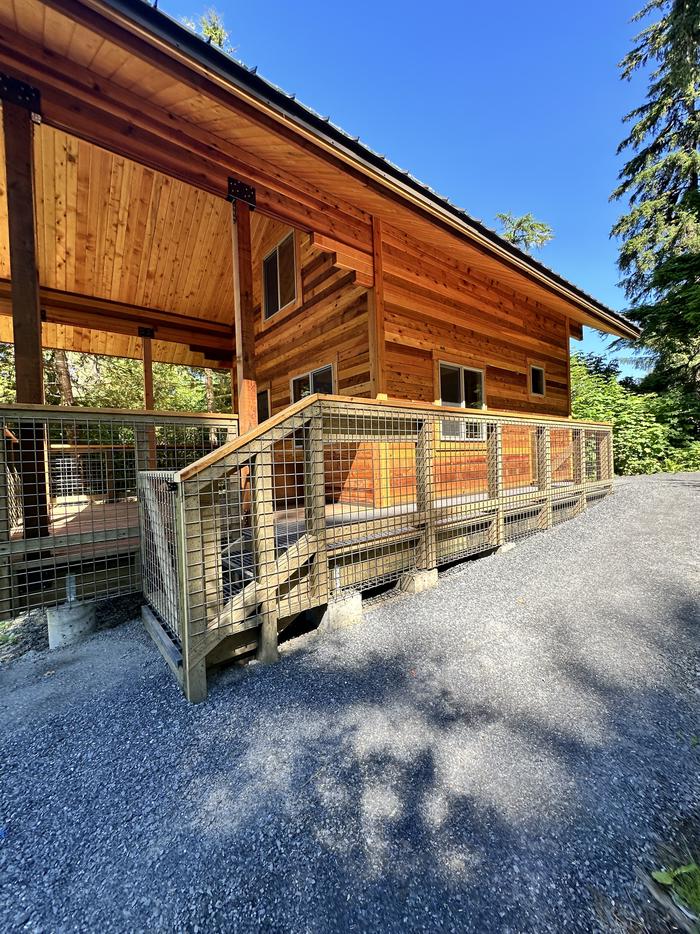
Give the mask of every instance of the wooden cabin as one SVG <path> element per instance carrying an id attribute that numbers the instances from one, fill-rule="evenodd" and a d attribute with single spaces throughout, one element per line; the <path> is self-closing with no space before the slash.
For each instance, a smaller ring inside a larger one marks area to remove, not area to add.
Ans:
<path id="1" fill-rule="evenodd" d="M 18 584 L 8 567 L 20 552 L 26 564 L 60 532 L 64 549 L 74 541 L 52 516 L 47 426 L 78 417 L 43 407 L 42 347 L 143 358 L 146 409 L 152 409 L 152 360 L 230 370 L 241 438 L 274 422 L 316 394 L 375 404 L 391 401 L 449 409 L 453 416 L 432 419 L 431 463 L 433 495 L 487 495 L 495 483 L 489 467 L 490 431 L 484 413 L 510 413 L 497 450 L 503 490 L 542 489 L 542 445 L 534 425 L 561 423 L 558 434 L 547 434 L 548 482 L 581 483 L 581 451 L 570 415 L 569 345 L 586 326 L 634 339 L 636 326 L 489 229 L 335 125 L 142 0 L 5 0 L 0 9 L 0 95 L 3 130 L 0 141 L 0 340 L 14 342 L 17 401 L 3 416 L 16 448 L 4 452 L 24 504 L 23 544 L 16 543 L 7 481 L 0 525 L 0 610 Z M 422 496 L 412 429 L 394 430 L 388 413 L 384 439 L 374 428 L 323 446 L 325 502 L 367 509 L 404 508 Z M 276 443 L 272 509 L 302 508 L 309 451 L 291 430 Z M 128 441 L 132 478 L 123 488 L 134 492 L 137 470 L 162 466 L 153 452 L 154 413 L 147 427 L 133 420 Z M 100 527 L 102 543 L 139 539 L 131 517 L 128 529 Z M 61 600 L 60 574 L 53 556 L 53 591 L 40 579 L 38 601 Z M 77 525 L 76 543 L 94 546 L 93 519 Z M 75 430 L 60 429 L 57 444 L 76 445 Z M 181 448 L 193 460 L 210 450 L 205 444 Z M 132 563 L 120 593 L 138 577 Z M 237 433 L 224 421 L 218 425 L 224 438 Z"/>

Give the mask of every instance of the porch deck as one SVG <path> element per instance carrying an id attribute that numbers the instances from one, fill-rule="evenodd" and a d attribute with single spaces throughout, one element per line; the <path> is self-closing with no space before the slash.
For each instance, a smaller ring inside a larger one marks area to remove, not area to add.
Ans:
<path id="1" fill-rule="evenodd" d="M 206 660 L 257 651 L 275 657 L 278 632 L 300 613 L 322 605 L 350 590 L 362 590 L 520 539 L 578 515 L 594 499 L 611 491 L 612 455 L 610 426 L 562 419 L 459 410 L 414 403 L 313 396 L 270 419 L 254 431 L 180 471 L 147 471 L 139 474 L 145 595 L 151 609 L 148 626 L 166 653 L 189 698 L 201 696 Z M 445 439 L 444 420 L 464 422 L 457 439 Z"/>
<path id="2" fill-rule="evenodd" d="M 157 466 L 175 468 L 186 464 L 238 435 L 236 415 L 169 413 L 11 405 L 0 408 L 4 439 L 0 446 L 0 618 L 10 618 L 33 607 L 58 605 L 67 598 L 69 578 L 73 581 L 78 599 L 86 600 L 110 598 L 141 591 L 140 537 L 137 471 Z"/>

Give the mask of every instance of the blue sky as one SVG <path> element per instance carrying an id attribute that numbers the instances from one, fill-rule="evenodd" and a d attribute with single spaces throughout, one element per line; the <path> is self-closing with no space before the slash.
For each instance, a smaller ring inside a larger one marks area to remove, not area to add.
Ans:
<path id="1" fill-rule="evenodd" d="M 216 0 L 239 58 L 268 78 L 414 174 L 485 223 L 495 227 L 496 211 L 531 212 L 554 227 L 556 238 L 536 255 L 551 267 L 615 309 L 625 309 L 625 297 L 617 285 L 616 246 L 608 231 L 623 206 L 608 202 L 622 160 L 614 154 L 623 132 L 621 116 L 643 101 L 644 81 L 621 82 L 616 69 L 638 27 L 629 22 L 642 0 L 591 0 L 586 4 L 563 3 L 559 0 L 504 0 L 499 4 L 443 0 L 415 7 L 392 0 L 338 4 L 310 0 L 300 5 L 269 0 L 265 5 Z M 184 0 L 160 0 L 160 8 L 175 18 L 200 12 L 210 4 Z M 600 350 L 607 343 L 588 330 L 583 349 Z"/>

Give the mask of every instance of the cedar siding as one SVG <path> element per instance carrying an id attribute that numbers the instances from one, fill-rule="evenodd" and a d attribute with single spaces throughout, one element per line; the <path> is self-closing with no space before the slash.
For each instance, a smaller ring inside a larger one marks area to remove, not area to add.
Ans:
<path id="1" fill-rule="evenodd" d="M 568 355 L 569 351 L 567 319 L 494 280 L 486 279 L 450 256 L 433 251 L 398 230 L 385 226 L 383 237 L 386 362 L 386 390 L 389 396 L 431 402 L 439 399 L 438 364 L 443 361 L 481 369 L 485 371 L 485 401 L 488 408 L 565 415 L 569 413 Z M 529 367 L 532 362 L 545 368 L 546 390 L 544 397 L 533 397 L 529 392 Z"/>
<path id="2" fill-rule="evenodd" d="M 364 397 L 369 395 L 369 355 L 367 301 L 368 290 L 365 284 L 359 284 L 357 271 L 339 266 L 337 254 L 314 245 L 312 234 L 295 230 L 301 299 L 289 310 L 283 310 L 265 321 L 262 315 L 262 259 L 292 228 L 258 213 L 253 215 L 253 262 L 254 282 L 253 297 L 256 326 L 256 375 L 259 389 L 270 388 L 271 413 L 278 412 L 290 403 L 290 380 L 297 375 L 331 364 L 334 368 L 335 389 L 340 394 Z"/>

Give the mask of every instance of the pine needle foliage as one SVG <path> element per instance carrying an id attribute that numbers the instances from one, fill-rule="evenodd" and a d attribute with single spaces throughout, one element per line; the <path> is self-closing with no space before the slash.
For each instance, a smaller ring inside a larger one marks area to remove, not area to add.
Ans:
<path id="1" fill-rule="evenodd" d="M 700 165 L 700 116 L 698 112 L 698 98 L 700 90 L 700 0 L 650 0 L 634 18 L 637 23 L 656 15 L 635 38 L 633 48 L 620 64 L 622 78 L 629 80 L 639 69 L 649 73 L 645 102 L 625 116 L 625 121 L 631 128 L 617 150 L 630 156 L 619 174 L 619 183 L 611 198 L 628 200 L 628 209 L 613 227 L 612 234 L 622 239 L 618 263 L 627 297 L 634 303 L 649 301 L 661 286 L 654 278 L 654 272 L 661 263 L 683 253 L 700 251 L 700 217 L 697 206 Z"/>
<path id="2" fill-rule="evenodd" d="M 550 225 L 537 220 L 530 212 L 520 216 L 516 216 L 509 212 L 496 213 L 497 219 L 501 225 L 500 237 L 529 253 L 534 249 L 539 249 L 553 238 L 553 231 Z"/>

